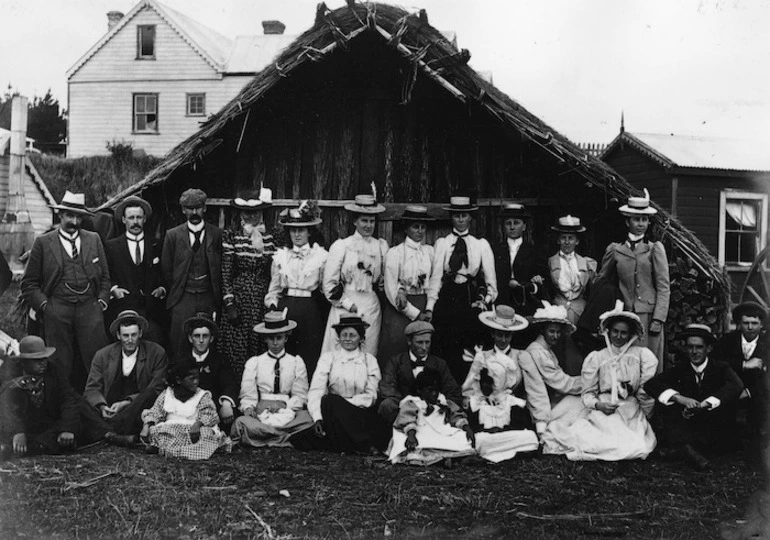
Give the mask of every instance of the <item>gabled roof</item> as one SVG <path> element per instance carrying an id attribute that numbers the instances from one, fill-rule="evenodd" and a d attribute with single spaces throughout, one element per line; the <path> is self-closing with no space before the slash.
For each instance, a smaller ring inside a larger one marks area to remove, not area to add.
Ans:
<path id="1" fill-rule="evenodd" d="M 759 141 L 727 138 L 687 136 L 682 135 L 666 134 L 631 133 L 624 131 L 619 134 L 602 153 L 602 157 L 607 156 L 622 144 L 628 144 L 639 152 L 666 168 L 679 167 L 739 171 L 770 171 L 770 143 L 763 143 Z"/>
<path id="2" fill-rule="evenodd" d="M 224 68 L 224 72 L 233 74 L 240 73 L 256 74 L 269 64 L 279 53 L 296 39 L 297 35 L 272 34 L 268 35 L 249 35 L 237 36 L 231 49 L 229 57 Z"/>
<path id="3" fill-rule="evenodd" d="M 0 127 L 0 156 L 5 155 L 5 153 L 9 151 L 10 147 L 11 131 Z M 34 146 L 35 139 L 26 136 L 26 145 L 29 151 L 29 145 Z M 36 149 L 33 151 L 37 151 Z"/>

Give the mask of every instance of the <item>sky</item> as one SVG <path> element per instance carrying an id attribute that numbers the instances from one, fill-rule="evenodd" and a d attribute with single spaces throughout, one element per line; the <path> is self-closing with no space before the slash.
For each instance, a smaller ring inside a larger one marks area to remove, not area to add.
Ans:
<path id="1" fill-rule="evenodd" d="M 622 111 L 627 132 L 662 133 L 769 141 L 770 105 L 770 3 L 765 0 L 409 0 L 395 3 L 410 10 L 426 8 L 431 24 L 440 30 L 455 30 L 459 46 L 471 51 L 471 68 L 491 72 L 495 85 L 564 135 L 578 142 L 609 143 L 618 133 Z M 107 11 L 129 12 L 135 0 L 0 0 L 0 92 L 10 84 L 24 95 L 43 95 L 49 87 L 63 105 L 67 97 L 66 71 L 107 32 Z M 262 33 L 261 20 L 278 19 L 286 24 L 286 33 L 297 35 L 312 25 L 318 0 L 161 0 L 167 5 L 228 36 Z M 327 0 L 331 10 L 345 5 L 343 0 Z"/>

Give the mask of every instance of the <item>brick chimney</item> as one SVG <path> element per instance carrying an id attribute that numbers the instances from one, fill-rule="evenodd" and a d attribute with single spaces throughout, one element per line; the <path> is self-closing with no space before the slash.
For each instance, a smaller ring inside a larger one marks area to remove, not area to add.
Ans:
<path id="1" fill-rule="evenodd" d="M 111 11 L 107 13 L 108 23 L 108 32 L 112 30 L 120 21 L 124 16 L 123 12 L 117 11 Z"/>
<path id="2" fill-rule="evenodd" d="M 280 35 L 284 33 L 285 28 L 285 24 L 280 21 L 276 20 L 267 20 L 262 22 L 263 29 L 265 35 Z"/>

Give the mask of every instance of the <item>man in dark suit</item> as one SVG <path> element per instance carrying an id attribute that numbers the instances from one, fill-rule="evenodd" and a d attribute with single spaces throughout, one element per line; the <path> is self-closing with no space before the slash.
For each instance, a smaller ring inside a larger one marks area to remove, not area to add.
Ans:
<path id="1" fill-rule="evenodd" d="M 702 454 L 707 452 L 720 453 L 728 452 L 734 449 L 736 437 L 736 412 L 738 398 L 743 389 L 743 384 L 728 364 L 709 357 L 715 340 L 708 326 L 699 324 L 689 324 L 679 336 L 685 343 L 688 361 L 681 362 L 668 371 L 660 373 L 644 384 L 645 391 L 659 402 L 656 408 L 665 426 L 661 434 L 664 442 L 682 452 L 700 470 L 708 468 L 708 461 Z"/>
<path id="2" fill-rule="evenodd" d="M 378 408 L 379 415 L 391 426 L 398 415 L 401 400 L 408 395 L 416 395 L 416 376 L 426 368 L 431 368 L 439 374 L 441 385 L 440 392 L 448 399 L 462 407 L 463 398 L 460 387 L 453 377 L 445 361 L 430 354 L 431 341 L 434 330 L 432 324 L 425 321 L 414 321 L 406 326 L 405 333 L 410 351 L 393 356 L 385 365 L 379 387 L 380 402 Z"/>
<path id="3" fill-rule="evenodd" d="M 152 213 L 151 205 L 146 201 L 136 196 L 129 196 L 116 206 L 116 214 L 125 226 L 125 234 L 107 241 L 105 247 L 112 285 L 111 292 L 113 300 L 106 314 L 107 324 L 110 326 L 120 312 L 130 309 L 136 311 L 148 320 L 148 329 L 143 338 L 165 346 L 166 339 L 161 324 L 164 314 L 162 300 L 167 295 L 163 282 L 160 260 L 160 247 L 157 241 L 145 235 L 144 228 Z"/>
<path id="4" fill-rule="evenodd" d="M 107 309 L 110 292 L 110 275 L 105 253 L 99 235 L 81 229 L 83 217 L 92 213 L 86 208 L 84 195 L 67 191 L 60 204 L 52 207 L 58 211 L 60 219 L 59 227 L 35 239 L 21 284 L 21 291 L 27 304 L 44 323 L 44 338 L 47 344 L 57 349 L 57 361 L 64 376 L 69 379 L 76 390 L 81 390 L 94 354 L 108 342 L 104 327 L 103 311 Z M 76 350 L 79 351 L 84 369 L 75 371 L 74 359 Z"/>
<path id="5" fill-rule="evenodd" d="M 203 218 L 206 210 L 206 195 L 201 189 L 187 189 L 180 197 L 179 201 L 187 221 L 167 232 L 164 242 L 161 260 L 164 279 L 168 289 L 166 306 L 171 312 L 171 347 L 176 355 L 185 350 L 187 339 L 183 329 L 184 321 L 200 312 L 215 314 L 218 310 L 222 299 L 221 270 L 222 230 L 205 222 Z"/>
<path id="6" fill-rule="evenodd" d="M 767 334 L 763 332 L 767 317 L 767 311 L 760 305 L 753 302 L 744 302 L 735 307 L 732 313 L 732 319 L 737 329 L 726 334 L 716 343 L 712 356 L 721 361 L 726 362 L 741 379 L 745 388 L 741 395 L 741 404 L 748 406 L 748 420 L 752 436 L 760 436 L 766 425 L 770 403 L 769 375 L 767 370 L 770 363 L 770 345 Z"/>
<path id="7" fill-rule="evenodd" d="M 165 387 L 165 378 L 168 361 L 165 351 L 158 344 L 142 339 L 143 332 L 147 329 L 147 321 L 135 311 L 127 310 L 118 315 L 109 330 L 119 340 L 99 350 L 94 357 L 84 393 L 86 403 L 83 408 L 84 430 L 88 442 L 104 439 L 116 444 L 129 446 L 137 442 L 137 436 L 142 427 L 141 414 L 143 410 L 151 407 L 159 394 Z"/>

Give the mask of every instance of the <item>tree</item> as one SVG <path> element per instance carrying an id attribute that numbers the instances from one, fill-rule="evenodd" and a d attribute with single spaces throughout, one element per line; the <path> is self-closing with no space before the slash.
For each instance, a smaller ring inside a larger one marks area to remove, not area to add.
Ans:
<path id="1" fill-rule="evenodd" d="M 66 137 L 66 111 L 60 109 L 59 101 L 53 97 L 50 88 L 43 97 L 35 96 L 28 106 L 28 115 L 27 136 L 36 140 L 37 145 L 58 143 Z M 9 89 L 0 99 L 0 128 L 11 129 L 11 104 L 13 95 Z"/>

